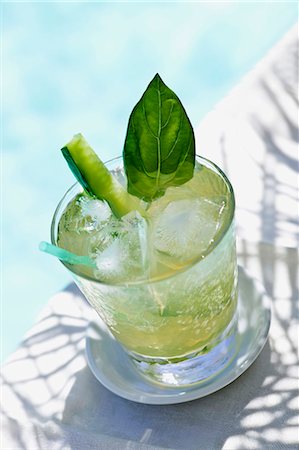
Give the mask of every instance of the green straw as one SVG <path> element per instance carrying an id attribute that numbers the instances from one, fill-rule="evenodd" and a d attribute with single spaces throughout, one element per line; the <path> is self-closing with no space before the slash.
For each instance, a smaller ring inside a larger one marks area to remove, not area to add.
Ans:
<path id="1" fill-rule="evenodd" d="M 73 264 L 89 266 L 90 267 L 95 268 L 96 266 L 95 262 L 89 257 L 87 256 L 79 256 L 72 253 L 66 250 L 44 241 L 42 241 L 39 245 L 39 250 L 40 250 L 51 255 L 56 257 L 65 262 L 69 264 Z"/>

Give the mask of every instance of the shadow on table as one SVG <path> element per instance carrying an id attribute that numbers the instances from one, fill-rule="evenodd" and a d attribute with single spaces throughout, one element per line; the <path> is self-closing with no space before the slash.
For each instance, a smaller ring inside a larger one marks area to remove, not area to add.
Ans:
<path id="1" fill-rule="evenodd" d="M 88 367 L 77 373 L 75 382 L 66 401 L 63 416 L 63 422 L 73 426 L 77 426 L 91 432 L 103 434 L 132 441 L 174 449 L 194 449 L 205 448 L 208 442 L 214 450 L 222 448 L 228 437 L 232 435 L 242 435 L 251 428 L 259 427 L 260 434 L 269 427 L 276 427 L 276 420 L 282 420 L 275 415 L 277 404 L 264 411 L 267 419 L 266 423 L 256 423 L 256 414 L 260 414 L 259 400 L 269 395 L 269 384 L 264 385 L 265 379 L 271 378 L 273 387 L 278 378 L 276 366 L 270 362 L 270 346 L 268 342 L 261 354 L 252 367 L 233 383 L 225 388 L 207 397 L 191 402 L 175 405 L 145 405 L 128 401 L 113 394 L 100 384 L 91 373 Z M 285 417 L 286 421 L 292 416 L 292 412 L 285 407 Z M 254 398 L 256 406 L 245 408 Z M 261 449 L 263 441 L 261 437 L 258 442 Z M 251 426 L 251 417 L 254 422 Z"/>
<path id="2" fill-rule="evenodd" d="M 84 339 L 90 309 L 76 287 L 72 284 L 59 296 L 59 302 L 53 301 L 42 319 L 24 341 L 20 350 L 6 366 L 6 373 L 10 390 L 10 397 L 14 396 L 15 405 L 33 419 L 32 423 L 44 424 L 43 428 L 31 429 L 30 435 L 36 434 L 36 440 L 42 438 L 52 442 L 54 438 L 64 441 L 63 448 L 81 449 L 72 438 L 73 432 L 88 436 L 93 433 L 95 440 L 102 435 L 131 441 L 127 448 L 135 441 L 140 448 L 145 444 L 178 450 L 216 450 L 224 448 L 271 448 L 271 443 L 285 442 L 289 433 L 296 429 L 297 358 L 295 333 L 298 314 L 297 261 L 298 256 L 296 249 L 279 249 L 263 244 L 249 244 L 244 241 L 240 243 L 239 262 L 246 267 L 258 265 L 260 276 L 267 291 L 273 300 L 273 317 L 269 341 L 256 361 L 241 377 L 225 388 L 205 398 L 183 404 L 164 406 L 138 404 L 118 397 L 102 386 L 94 377 L 86 365 L 84 354 Z M 8 418 L 19 449 L 46 448 L 41 440 L 38 447 L 28 444 L 23 432 L 22 425 Z M 56 421 L 62 434 L 54 434 L 52 426 L 46 426 L 49 420 L 54 419 L 59 410 L 59 416 Z M 39 395 L 30 397 L 30 389 L 38 389 Z M 103 448 L 94 444 L 91 449 Z M 3 379 L 5 385 L 5 373 Z"/>
<path id="3" fill-rule="evenodd" d="M 85 366 L 84 349 L 85 330 L 90 320 L 87 312 L 90 308 L 76 286 L 72 283 L 56 296 L 52 297 L 40 316 L 39 320 L 29 331 L 22 341 L 18 349 L 6 362 L 1 369 L 2 419 L 5 423 L 3 427 L 3 439 L 9 439 L 8 448 L 22 449 L 45 448 L 48 434 L 52 439 L 51 431 L 43 428 L 59 414 L 64 393 L 72 381 L 73 373 Z M 43 445 L 39 439 L 44 439 Z"/>
<path id="4" fill-rule="evenodd" d="M 30 435 L 36 434 L 36 441 L 41 438 L 39 448 L 48 448 L 42 444 L 46 438 L 52 442 L 56 438 L 65 443 L 54 448 L 69 448 L 79 450 L 72 437 L 73 432 L 62 431 L 72 430 L 87 436 L 91 434 L 100 441 L 102 435 L 130 441 L 127 448 L 135 442 L 141 450 L 145 444 L 178 450 L 217 450 L 223 448 L 232 448 L 231 439 L 250 437 L 250 444 L 262 449 L 271 448 L 268 443 L 278 438 L 275 434 L 282 424 L 287 427 L 295 426 L 296 412 L 294 404 L 297 390 L 290 381 L 295 381 L 295 362 L 284 359 L 293 353 L 291 334 L 291 320 L 297 313 L 296 303 L 292 302 L 291 311 L 281 311 L 279 299 L 273 302 L 273 311 L 279 323 L 280 332 L 286 341 L 283 348 L 275 349 L 275 341 L 270 340 L 254 364 L 240 377 L 227 387 L 205 398 L 182 404 L 163 406 L 138 404 L 118 397 L 102 386 L 94 377 L 84 362 L 84 331 L 87 324 L 86 302 L 73 283 L 65 291 L 65 299 L 60 303 L 54 302 L 57 308 L 63 308 L 69 294 L 72 300 L 72 315 L 67 315 L 64 310 L 50 309 L 38 326 L 46 323 L 23 342 L 23 354 L 11 362 L 15 379 L 10 385 L 18 403 L 18 408 L 22 408 L 34 419 Z M 281 259 L 269 246 L 265 252 L 259 245 L 249 249 L 245 246 L 240 249 L 240 260 L 246 267 L 253 258 L 262 261 L 264 285 L 271 290 L 272 265 Z M 288 277 L 292 291 L 291 299 L 296 297 L 296 270 L 295 251 L 285 250 L 289 254 Z M 9 419 L 11 428 L 20 449 L 33 449 L 25 438 L 21 424 Z M 62 417 L 58 419 L 59 430 L 56 437 L 52 424 L 49 428 L 46 421 L 55 418 L 55 412 L 59 409 L 60 395 L 66 389 L 68 393 L 63 400 Z M 38 387 L 39 395 L 34 405 L 28 395 L 31 384 L 33 389 L 37 389 L 35 382 L 37 375 L 40 380 Z M 35 368 L 30 379 L 24 371 L 23 358 Z M 58 352 L 65 351 L 67 347 L 71 348 L 65 360 Z M 33 424 L 37 422 L 46 424 L 42 430 Z M 18 373 L 18 361 L 23 369 L 23 373 Z M 90 447 L 94 450 L 105 447 L 98 445 Z M 60 348 L 62 336 L 65 341 L 64 348 Z M 81 364 L 77 371 L 73 365 Z M 71 305 L 65 305 L 68 310 Z"/>
<path id="5" fill-rule="evenodd" d="M 230 385 L 205 398 L 183 404 L 162 406 L 140 404 L 128 401 L 115 395 L 102 386 L 94 377 L 87 366 L 76 374 L 73 386 L 66 400 L 62 419 L 64 423 L 92 432 L 146 444 L 178 450 L 197 450 L 202 448 L 213 450 L 224 448 L 241 438 L 245 449 L 246 442 L 259 448 L 271 448 L 271 443 L 286 440 L 285 433 L 294 428 L 296 419 L 296 395 L 297 387 L 296 350 L 292 337 L 298 310 L 296 300 L 298 293 L 296 281 L 297 253 L 295 249 L 278 249 L 266 244 L 251 244 L 241 241 L 239 251 L 239 261 L 245 268 L 254 265 L 260 269 L 260 276 L 266 289 L 272 300 L 273 316 L 271 328 L 273 332 L 257 360 L 249 369 Z M 286 298 L 276 297 L 273 280 L 276 276 Z M 282 428 L 281 435 L 276 434 Z"/>

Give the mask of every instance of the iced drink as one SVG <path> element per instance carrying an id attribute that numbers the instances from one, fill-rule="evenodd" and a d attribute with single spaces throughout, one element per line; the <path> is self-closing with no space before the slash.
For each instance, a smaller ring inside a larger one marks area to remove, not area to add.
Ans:
<path id="1" fill-rule="evenodd" d="M 131 358 L 138 370 L 155 382 L 177 386 L 199 382 L 222 370 L 234 356 L 237 300 L 237 271 L 234 228 L 234 194 L 229 181 L 220 169 L 205 158 L 195 156 L 194 133 L 181 103 L 157 75 L 133 111 L 129 122 L 123 158 L 117 158 L 104 165 L 80 134 L 61 150 L 78 181 L 67 193 L 58 206 L 52 224 L 52 243 L 76 255 L 88 256 L 92 265 L 65 264 L 89 302 L 106 324 L 114 336 Z"/>
<path id="2" fill-rule="evenodd" d="M 165 382 L 165 376 L 154 373 L 159 369 L 155 364 L 172 363 L 208 354 L 211 349 L 220 345 L 227 350 L 224 359 L 210 360 L 209 368 L 191 376 L 203 378 L 214 369 L 219 371 L 234 354 L 233 336 L 237 298 L 237 273 L 233 219 L 234 209 L 234 199 L 230 184 L 220 170 L 203 158 L 198 158 L 193 179 L 180 187 L 169 188 L 164 196 L 151 203 L 147 211 L 147 220 L 134 211 L 117 220 L 103 201 L 89 198 L 77 184 L 72 188 L 57 212 L 58 229 L 53 241 L 60 246 L 79 255 L 88 255 L 95 261 L 96 267 L 69 266 L 79 286 L 90 303 L 103 319 L 113 334 L 146 373 L 154 375 L 160 381 Z M 116 159 L 109 166 L 116 177 L 125 184 L 126 180 L 121 165 L 121 159 Z M 181 377 L 177 374 L 177 383 L 181 385 Z M 177 384 L 173 378 L 171 384 Z"/>

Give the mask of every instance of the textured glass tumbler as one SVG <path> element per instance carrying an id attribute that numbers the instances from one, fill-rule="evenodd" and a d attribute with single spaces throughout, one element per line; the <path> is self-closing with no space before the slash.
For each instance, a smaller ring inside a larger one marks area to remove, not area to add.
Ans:
<path id="1" fill-rule="evenodd" d="M 71 273 L 76 283 L 88 301 L 108 327 L 115 338 L 127 353 L 138 371 L 153 382 L 174 387 L 178 387 L 200 382 L 220 372 L 229 364 L 236 352 L 235 336 L 237 323 L 237 268 L 235 244 L 234 219 L 235 203 L 233 190 L 229 181 L 220 169 L 208 160 L 198 157 L 197 162 L 216 173 L 221 181 L 226 199 L 227 219 L 221 232 L 217 236 L 209 253 L 203 258 L 201 257 L 169 276 L 154 280 L 146 280 L 117 284 L 103 283 L 85 273 L 74 266 L 63 263 Z M 52 243 L 57 244 L 59 220 L 68 203 L 83 189 L 76 183 L 65 195 L 59 204 L 53 218 L 51 232 Z M 108 169 L 120 172 L 122 163 L 121 158 L 117 158 L 107 163 Z M 213 182 L 209 188 L 209 192 L 214 189 Z M 219 195 L 219 186 L 215 194 Z"/>

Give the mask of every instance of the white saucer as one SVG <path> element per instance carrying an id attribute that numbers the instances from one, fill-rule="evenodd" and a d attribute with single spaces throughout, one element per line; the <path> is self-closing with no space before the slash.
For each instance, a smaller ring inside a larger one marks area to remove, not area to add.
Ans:
<path id="1" fill-rule="evenodd" d="M 246 274 L 243 268 L 239 267 L 239 277 L 238 328 L 236 337 L 238 352 L 230 364 L 220 373 L 202 382 L 186 387 L 164 387 L 158 384 L 152 383 L 138 373 L 129 357 L 115 340 L 100 320 L 89 324 L 86 340 L 86 355 L 89 366 L 95 377 L 109 390 L 122 397 L 132 401 L 148 404 L 172 404 L 185 402 L 206 396 L 226 386 L 240 376 L 255 360 L 263 348 L 267 339 L 270 325 L 271 315 L 270 301 L 260 283 Z"/>

